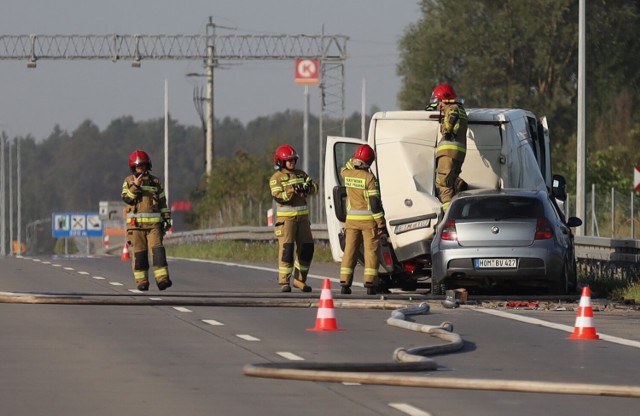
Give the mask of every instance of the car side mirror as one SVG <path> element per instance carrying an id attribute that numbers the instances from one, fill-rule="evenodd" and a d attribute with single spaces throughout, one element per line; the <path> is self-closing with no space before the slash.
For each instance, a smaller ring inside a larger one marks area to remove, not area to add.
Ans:
<path id="1" fill-rule="evenodd" d="M 567 222 L 567 226 L 571 228 L 578 227 L 582 225 L 583 223 L 581 219 L 576 217 L 570 217 Z"/>
<path id="2" fill-rule="evenodd" d="M 565 177 L 561 175 L 553 175 L 552 196 L 561 201 L 564 202 L 567 200 L 566 181 Z"/>

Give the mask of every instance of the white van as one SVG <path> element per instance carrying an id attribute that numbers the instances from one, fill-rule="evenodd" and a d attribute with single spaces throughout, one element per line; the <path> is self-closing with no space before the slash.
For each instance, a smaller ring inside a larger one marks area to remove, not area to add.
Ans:
<path id="1" fill-rule="evenodd" d="M 392 111 L 375 113 L 370 124 L 367 143 L 375 150 L 377 158 L 371 169 L 379 180 L 382 201 L 387 223 L 388 237 L 383 239 L 379 255 L 381 260 L 380 281 L 388 287 L 399 287 L 413 291 L 420 283 L 427 283 L 431 270 L 430 244 L 434 236 L 436 226 L 442 217 L 441 203 L 435 195 L 435 151 L 439 136 L 439 111 Z M 563 199 L 562 193 L 564 182 L 562 178 L 552 176 L 549 137 L 545 118 L 539 119 L 531 112 L 520 109 L 479 109 L 468 109 L 467 152 L 461 175 L 471 189 L 520 188 L 550 191 L 555 184 L 558 189 L 557 199 Z M 337 262 L 342 261 L 346 190 L 341 182 L 340 169 L 363 141 L 355 138 L 328 137 L 325 152 L 324 192 L 328 231 L 333 258 Z"/>

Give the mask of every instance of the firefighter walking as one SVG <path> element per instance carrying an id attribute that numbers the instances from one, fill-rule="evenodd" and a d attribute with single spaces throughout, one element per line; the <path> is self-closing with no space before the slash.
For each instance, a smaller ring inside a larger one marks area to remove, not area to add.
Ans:
<path id="1" fill-rule="evenodd" d="M 440 84 L 433 91 L 430 103 L 426 110 L 440 110 L 440 127 L 441 137 L 436 150 L 436 176 L 435 183 L 437 191 L 443 210 L 447 210 L 453 197 L 457 191 L 466 189 L 466 183 L 459 177 L 466 154 L 466 141 L 468 118 L 461 101 L 450 84 Z"/>
<path id="2" fill-rule="evenodd" d="M 295 168 L 299 156 L 291 145 L 285 144 L 276 149 L 274 159 L 276 172 L 271 176 L 269 183 L 271 194 L 276 203 L 276 219 L 274 231 L 279 243 L 278 258 L 279 275 L 278 280 L 282 292 L 291 292 L 291 283 L 303 292 L 311 292 L 312 288 L 306 284 L 307 277 L 314 253 L 314 241 L 311 231 L 307 201 L 307 196 L 317 194 L 317 184 L 303 171 Z"/>
<path id="3" fill-rule="evenodd" d="M 132 174 L 126 177 L 122 185 L 122 200 L 127 204 L 126 213 L 127 242 L 132 249 L 132 267 L 136 285 L 138 290 L 145 291 L 149 290 L 149 258 L 151 254 L 153 266 L 153 274 L 159 290 L 164 290 L 172 286 L 170 278 L 163 240 L 164 234 L 171 225 L 171 217 L 170 210 L 167 206 L 166 197 L 160 179 L 150 174 L 152 164 L 147 152 L 140 150 L 135 150 L 129 157 L 129 167 Z"/>
<path id="4" fill-rule="evenodd" d="M 362 243 L 364 250 L 364 273 L 363 282 L 369 296 L 377 294 L 379 261 L 377 252 L 380 244 L 380 238 L 386 228 L 378 181 L 369 168 L 375 159 L 375 152 L 369 145 L 361 145 L 356 150 L 353 156 L 342 169 L 341 173 L 347 193 L 345 248 L 340 270 L 341 294 L 351 294 L 351 287 L 353 280 L 354 269 L 357 263 L 359 247 Z"/>

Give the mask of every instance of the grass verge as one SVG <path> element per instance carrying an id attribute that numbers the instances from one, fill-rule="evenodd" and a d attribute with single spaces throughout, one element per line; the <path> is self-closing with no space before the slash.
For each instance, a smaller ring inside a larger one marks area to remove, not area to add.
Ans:
<path id="1" fill-rule="evenodd" d="M 253 263 L 272 262 L 276 261 L 278 253 L 278 247 L 277 243 L 267 242 L 248 242 L 233 240 L 223 241 L 208 242 L 185 245 L 170 245 L 166 246 L 166 251 L 169 256 L 201 259 L 208 260 L 219 260 L 245 262 Z M 316 243 L 314 253 L 313 262 L 322 262 L 333 263 L 330 249 L 328 245 Z"/>

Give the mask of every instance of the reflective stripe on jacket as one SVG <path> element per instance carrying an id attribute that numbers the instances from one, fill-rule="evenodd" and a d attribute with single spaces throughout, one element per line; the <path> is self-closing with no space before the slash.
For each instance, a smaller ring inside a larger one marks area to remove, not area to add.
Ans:
<path id="1" fill-rule="evenodd" d="M 379 185 L 375 176 L 367 169 L 359 169 L 354 166 L 353 159 L 350 159 L 341 170 L 341 175 L 343 178 L 347 193 L 347 221 L 352 220 L 365 220 L 375 221 L 378 228 L 384 227 L 384 213 L 380 199 Z"/>
<path id="2" fill-rule="evenodd" d="M 448 156 L 463 163 L 466 155 L 466 138 L 468 126 L 468 117 L 463 107 L 457 103 L 447 103 L 443 102 L 441 112 L 442 116 L 440 130 L 442 136 L 438 144 L 436 152 L 436 158 L 442 156 Z"/>

